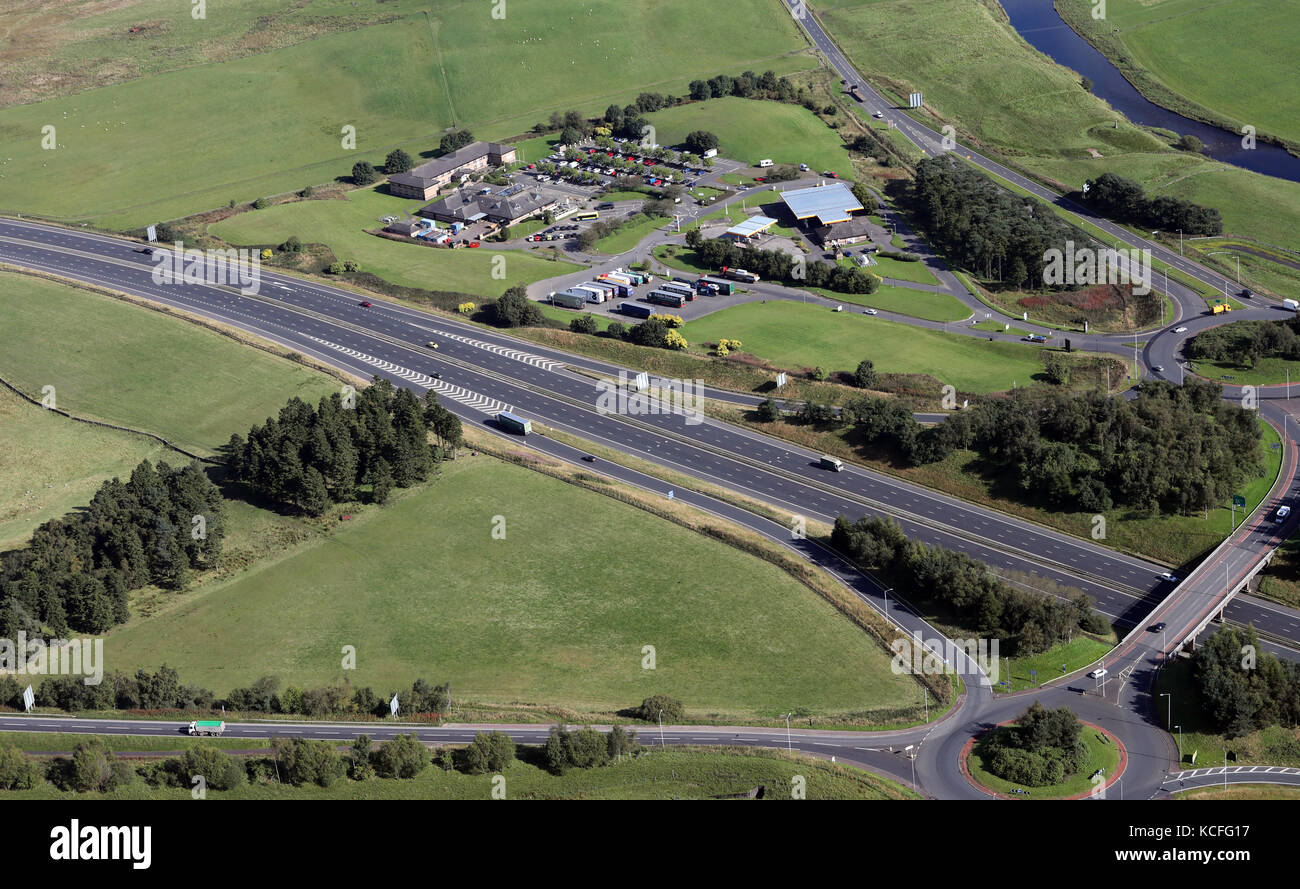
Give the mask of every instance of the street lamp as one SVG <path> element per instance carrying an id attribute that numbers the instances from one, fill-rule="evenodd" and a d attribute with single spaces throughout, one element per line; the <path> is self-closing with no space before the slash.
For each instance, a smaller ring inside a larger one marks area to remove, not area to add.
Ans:
<path id="1" fill-rule="evenodd" d="M 1181 725 L 1175 726 L 1175 727 L 1178 732 L 1178 742 L 1179 760 L 1180 766 L 1182 761 L 1181 745 L 1182 729 Z"/>
<path id="2" fill-rule="evenodd" d="M 662 719 L 662 709 L 659 709 L 658 714 L 659 730 L 661 738 L 661 747 L 665 747 L 664 741 Z"/>
<path id="3" fill-rule="evenodd" d="M 783 716 L 787 724 L 787 748 L 788 752 L 792 752 L 791 730 L 790 725 L 790 718 L 793 712 L 789 712 Z"/>

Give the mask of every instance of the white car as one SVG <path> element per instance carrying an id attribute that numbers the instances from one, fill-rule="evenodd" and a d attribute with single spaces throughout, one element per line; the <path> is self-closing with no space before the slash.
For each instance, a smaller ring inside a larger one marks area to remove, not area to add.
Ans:
<path id="1" fill-rule="evenodd" d="M 1176 333 L 1184 333 L 1189 329 L 1185 326 L 1180 326 L 1173 331 Z"/>
<path id="2" fill-rule="evenodd" d="M 873 308 L 864 308 L 864 314 L 873 315 L 873 316 L 878 314 L 878 311 Z"/>
<path id="3" fill-rule="evenodd" d="M 881 111 L 873 111 L 873 117 L 877 119 L 882 119 L 884 115 Z"/>
<path id="4" fill-rule="evenodd" d="M 1160 575 L 1161 579 L 1169 582 L 1176 583 L 1180 580 L 1177 576 L 1169 572 L 1165 572 Z"/>
<path id="5" fill-rule="evenodd" d="M 1275 523 L 1280 524 L 1284 523 L 1286 519 L 1291 513 L 1291 507 L 1287 505 L 1279 506 L 1276 512 Z"/>
<path id="6" fill-rule="evenodd" d="M 1099 668 L 1088 674 L 1088 677 L 1094 679 L 1099 679 L 1105 677 L 1109 671 L 1103 668 Z"/>

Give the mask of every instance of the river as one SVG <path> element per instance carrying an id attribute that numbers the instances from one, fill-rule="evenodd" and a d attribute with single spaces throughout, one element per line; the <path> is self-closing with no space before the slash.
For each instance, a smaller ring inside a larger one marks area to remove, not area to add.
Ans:
<path id="1" fill-rule="evenodd" d="M 1092 92 L 1138 124 L 1171 130 L 1181 135 L 1194 135 L 1204 143 L 1206 154 L 1214 159 L 1263 174 L 1300 182 L 1300 159 L 1273 145 L 1258 141 L 1253 149 L 1243 148 L 1241 135 L 1188 118 L 1150 102 L 1133 86 L 1107 58 L 1069 27 L 1056 11 L 1051 0 L 1000 0 L 1014 28 L 1034 47 L 1057 62 L 1089 78 L 1094 86 Z"/>

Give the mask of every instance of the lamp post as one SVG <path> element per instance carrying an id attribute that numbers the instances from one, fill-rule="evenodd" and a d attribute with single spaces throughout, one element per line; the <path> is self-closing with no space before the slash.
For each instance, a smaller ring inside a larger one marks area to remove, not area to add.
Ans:
<path id="1" fill-rule="evenodd" d="M 783 715 L 787 724 L 787 748 L 788 752 L 792 752 L 792 747 L 790 723 L 790 719 L 792 712 Z"/>
<path id="2" fill-rule="evenodd" d="M 662 716 L 662 709 L 659 709 L 658 713 L 659 731 L 661 738 L 661 747 L 665 746 L 663 733 Z"/>
<path id="3" fill-rule="evenodd" d="M 1182 761 L 1181 745 L 1182 729 L 1181 725 L 1175 726 L 1175 727 L 1178 732 L 1178 744 L 1179 760 L 1180 766 Z"/>

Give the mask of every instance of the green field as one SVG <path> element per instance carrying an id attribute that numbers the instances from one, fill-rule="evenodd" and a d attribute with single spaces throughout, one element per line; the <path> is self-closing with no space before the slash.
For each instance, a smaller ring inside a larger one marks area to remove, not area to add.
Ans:
<path id="1" fill-rule="evenodd" d="M 5 456 L 0 462 L 0 551 L 23 544 L 38 525 L 87 503 L 103 481 L 114 476 L 126 476 L 142 459 L 180 460 L 165 447 L 144 437 L 81 424 L 27 403 L 8 390 L 0 388 L 0 450 Z M 0 374 L 10 373 L 9 368 L 0 368 Z"/>
<path id="2" fill-rule="evenodd" d="M 813 113 L 799 105 L 733 97 L 726 97 L 670 108 L 646 116 L 656 130 L 656 140 L 663 145 L 679 145 L 692 130 L 707 130 L 719 136 L 719 155 L 755 166 L 760 159 L 770 158 L 780 165 L 806 163 L 815 171 L 831 170 L 851 179 L 853 171 L 842 139 Z M 749 39 L 747 28 L 745 42 Z"/>
<path id="3" fill-rule="evenodd" d="M 622 226 L 619 231 L 596 242 L 596 250 L 606 254 L 619 254 L 633 249 L 645 238 L 654 232 L 670 224 L 672 220 L 662 217 L 654 217 L 646 216 Z"/>
<path id="4" fill-rule="evenodd" d="M 866 357 L 872 359 L 878 371 L 896 373 L 925 373 L 967 392 L 992 392 L 1028 384 L 1043 371 L 1038 347 L 985 340 L 918 328 L 852 312 L 836 313 L 825 307 L 789 302 L 742 304 L 685 324 L 684 333 L 689 342 L 715 341 L 724 337 L 742 340 L 745 350 L 780 366 L 792 368 L 821 366 L 828 370 L 850 370 Z"/>
<path id="5" fill-rule="evenodd" d="M 765 800 L 791 800 L 794 776 L 804 777 L 805 799 L 874 800 L 918 799 L 914 792 L 893 781 L 859 769 L 778 751 L 729 749 L 656 750 L 609 766 L 574 770 L 555 776 L 529 761 L 520 760 L 509 765 L 504 772 L 506 799 L 586 799 L 659 800 L 707 799 L 745 793 L 762 785 Z M 329 788 L 280 784 L 245 785 L 233 791 L 208 790 L 208 799 L 393 799 L 486 800 L 492 798 L 494 775 L 467 775 L 430 766 L 414 779 L 339 780 Z M 0 792 L 0 800 L 191 799 L 190 788 L 152 788 L 139 779 L 110 793 L 65 793 L 46 783 L 30 790 Z M 653 745 L 649 730 L 640 731 L 642 744 Z M 520 754 L 530 758 L 533 750 L 523 747 Z M 246 742 L 250 748 L 261 742 Z"/>
<path id="6" fill-rule="evenodd" d="M 910 677 L 891 674 L 883 649 L 816 595 L 770 564 L 626 505 L 482 455 L 445 464 L 441 481 L 226 580 L 212 583 L 149 619 L 134 619 L 106 638 L 105 657 L 123 669 L 168 663 L 188 681 L 223 692 L 268 674 L 305 685 L 342 679 L 340 646 L 357 645 L 357 669 L 346 674 L 352 685 L 405 686 L 418 677 L 450 682 L 458 700 L 510 704 L 530 702 L 608 713 L 659 692 L 678 696 L 693 714 L 771 719 L 792 701 L 827 719 L 869 712 L 882 717 L 918 702 L 920 688 Z M 657 669 L 641 668 L 645 644 L 657 647 Z M 505 517 L 506 539 L 492 539 L 494 515 Z M 645 545 L 608 547 L 614 541 L 641 540 Z"/>
<path id="7" fill-rule="evenodd" d="M 1105 102 L 1084 91 L 1077 75 L 1037 52 L 1017 35 L 993 0 L 930 0 L 924 4 L 909 0 L 832 0 L 817 6 L 818 16 L 858 69 L 904 95 L 912 89 L 923 92 L 927 109 L 992 150 L 1004 153 L 1022 167 L 1071 189 L 1107 170 L 1140 182 L 1152 192 L 1183 197 L 1221 210 L 1226 231 L 1285 246 L 1300 246 L 1300 184 L 1266 177 L 1169 148 L 1164 139 L 1120 119 Z M 1207 80 L 1248 53 L 1259 53 L 1259 60 L 1273 57 L 1248 40 L 1203 69 Z M 1173 47 L 1164 52 L 1185 68 L 1197 67 L 1204 55 Z M 1263 63 L 1245 66 L 1219 82 L 1225 91 L 1249 72 L 1265 67 Z M 1241 13 L 1235 4 L 1220 6 L 1214 15 L 1235 20 Z M 1169 2 L 1146 6 L 1143 15 L 1166 16 Z M 1263 46 L 1288 39 L 1290 33 L 1274 24 L 1276 31 Z M 1268 87 L 1269 77 L 1260 77 L 1261 88 L 1276 96 L 1286 90 Z M 1217 29 L 1200 36 L 1210 42 L 1225 32 Z M 1281 103 L 1284 110 L 1296 107 L 1294 96 Z M 1274 4 L 1273 17 L 1289 15 Z M 1088 149 L 1096 149 L 1103 158 L 1092 159 Z M 940 123 L 930 116 L 920 115 L 933 125 Z"/>
<path id="8" fill-rule="evenodd" d="M 1270 0 L 1237 0 L 1227 4 L 1210 0 L 1108 0 L 1104 22 L 1093 21 L 1089 0 L 1063 0 L 1058 4 L 1071 23 L 1082 26 L 1082 33 L 1115 63 L 1150 99 L 1185 114 L 1216 119 L 1236 130 L 1246 123 L 1300 145 L 1300 98 L 1290 86 L 1300 79 L 1300 65 L 1295 56 L 1294 9 Z M 1231 32 L 1231 41 L 1221 38 Z"/>
<path id="9" fill-rule="evenodd" d="M 494 251 L 492 241 L 477 249 L 446 249 L 393 241 L 365 233 L 365 229 L 382 229 L 381 218 L 388 215 L 408 215 L 424 203 L 395 197 L 372 188 L 349 192 L 344 200 L 310 200 L 277 205 L 260 211 L 248 211 L 209 226 L 209 233 L 235 245 L 276 245 L 295 235 L 304 243 L 318 242 L 327 244 L 339 259 L 360 261 L 361 268 L 395 284 L 426 289 L 458 291 L 479 296 L 497 297 L 508 287 L 519 282 L 530 282 L 578 270 L 575 264 L 541 259 L 523 250 Z M 496 264 L 495 256 L 504 256 L 504 264 Z"/>
<path id="10" fill-rule="evenodd" d="M 972 314 L 970 309 L 950 294 L 882 284 L 872 294 L 840 293 L 822 288 L 804 288 L 834 302 L 873 308 L 902 314 L 930 321 L 951 322 L 969 318 Z"/>
<path id="11" fill-rule="evenodd" d="M 877 255 L 872 257 L 871 271 L 882 277 L 891 278 L 917 283 L 936 285 L 941 283 L 922 261 L 912 262 L 895 259 L 891 257 Z M 856 254 L 857 248 L 851 248 Z"/>
<path id="12" fill-rule="evenodd" d="M 188 449 L 208 454 L 225 443 L 232 432 L 243 432 L 279 409 L 288 398 L 296 395 L 312 403 L 342 385 L 330 377 L 269 353 L 243 346 L 227 337 L 103 295 L 28 276 L 0 272 L 0 312 L 6 320 L 6 346 L 0 361 L 0 373 L 20 388 L 39 397 L 43 386 L 54 385 L 59 409 L 153 432 Z"/>
<path id="13" fill-rule="evenodd" d="M 679 0 L 636 6 L 613 0 L 569 0 L 511 3 L 508 19 L 494 18 L 492 5 L 444 0 L 325 0 L 306 9 L 250 0 L 224 6 L 216 29 L 161 0 L 130 9 L 114 8 L 77 20 L 89 39 L 62 48 L 77 67 L 125 55 L 123 82 L 66 96 L 91 79 L 74 78 L 54 91 L 66 95 L 0 109 L 0 188 L 4 209 L 127 228 L 330 181 L 362 159 L 378 162 L 399 143 L 413 153 L 434 150 L 445 127 L 465 125 L 481 138 L 504 139 L 521 134 L 555 110 L 574 108 L 594 114 L 647 90 L 683 95 L 691 79 L 752 69 L 783 73 L 815 66 L 790 15 L 768 0 L 746 0 L 703 6 Z M 125 29 L 156 12 L 159 25 L 142 41 L 128 42 Z M 745 40 L 715 40 L 738 21 L 745 21 Z M 51 60 L 35 55 L 21 70 L 50 72 Z M 41 150 L 45 125 L 55 126 L 56 150 Z M 300 26 L 282 30 L 292 45 L 264 36 L 287 21 Z M 355 127 L 356 149 L 343 147 L 343 127 Z M 26 23 L 20 18 L 6 35 L 12 40 Z M 6 68 L 6 82 L 22 79 Z"/>

